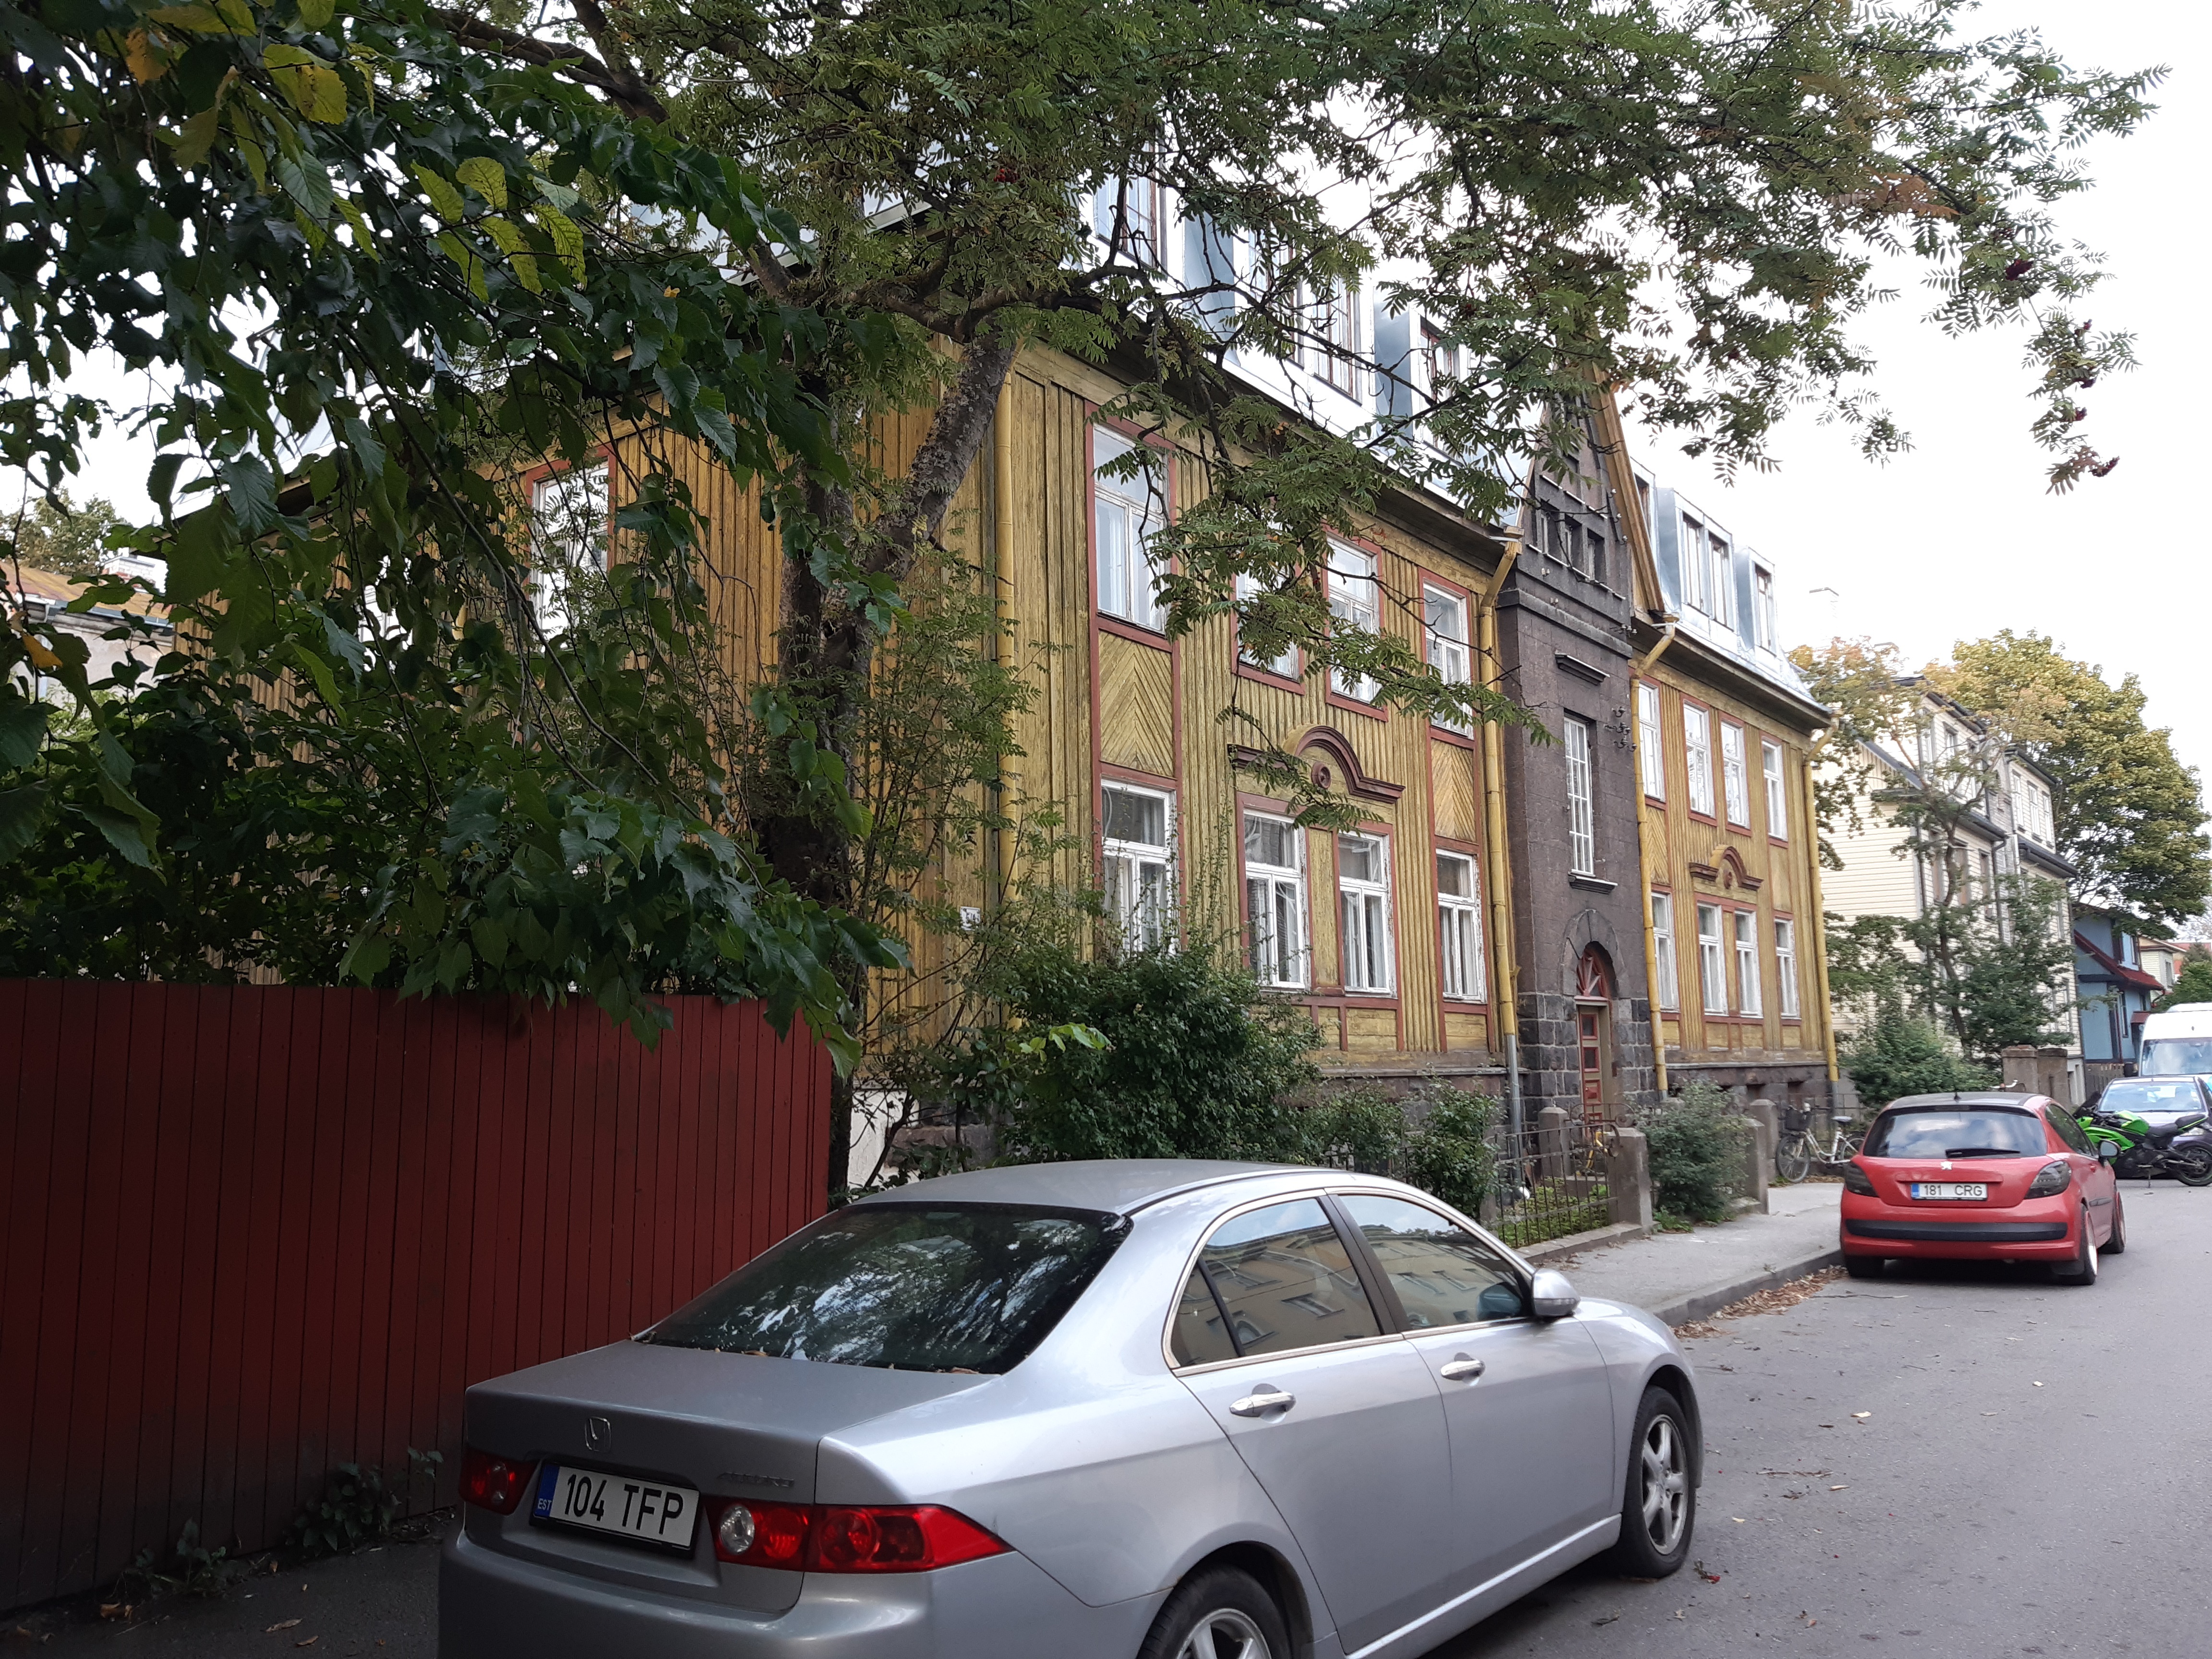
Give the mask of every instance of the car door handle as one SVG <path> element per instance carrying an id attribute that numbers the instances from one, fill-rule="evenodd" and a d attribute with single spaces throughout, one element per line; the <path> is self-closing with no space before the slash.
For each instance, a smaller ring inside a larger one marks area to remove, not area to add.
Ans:
<path id="1" fill-rule="evenodd" d="M 1486 1364 L 1482 1359 L 1461 1357 L 1439 1366 L 1439 1375 L 1443 1379 L 1449 1381 L 1475 1381 L 1485 1373 Z"/>
<path id="2" fill-rule="evenodd" d="M 1231 1413 L 1242 1417 L 1258 1417 L 1271 1410 L 1279 1408 L 1287 1410 L 1296 1405 L 1295 1395 L 1280 1390 L 1265 1389 L 1236 1400 L 1227 1407 Z"/>

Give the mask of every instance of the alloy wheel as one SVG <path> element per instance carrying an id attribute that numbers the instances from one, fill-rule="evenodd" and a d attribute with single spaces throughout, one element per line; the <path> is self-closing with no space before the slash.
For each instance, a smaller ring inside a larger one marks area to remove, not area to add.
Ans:
<path id="1" fill-rule="evenodd" d="M 1662 1557 L 1670 1555 L 1680 1545 L 1688 1511 L 1688 1483 L 1682 1437 L 1674 1419 L 1662 1414 L 1651 1419 L 1640 1447 L 1642 1522 L 1654 1550 Z"/>
<path id="2" fill-rule="evenodd" d="M 1210 1612 L 1200 1619 L 1177 1651 L 1176 1659 L 1273 1659 L 1268 1645 L 1257 1624 L 1243 1612 L 1231 1607 Z"/>

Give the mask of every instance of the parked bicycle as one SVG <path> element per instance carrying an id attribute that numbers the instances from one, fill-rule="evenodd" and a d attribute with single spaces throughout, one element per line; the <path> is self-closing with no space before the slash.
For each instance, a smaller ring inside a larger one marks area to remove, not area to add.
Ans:
<path id="1" fill-rule="evenodd" d="M 1845 1118 L 1833 1119 L 1828 1135 L 1825 1139 L 1814 1131 L 1811 1110 L 1801 1108 L 1787 1113 L 1776 1160 L 1777 1171 L 1784 1180 L 1794 1182 L 1808 1179 L 1816 1166 L 1833 1170 L 1846 1164 L 1859 1152 L 1863 1133 Z"/>

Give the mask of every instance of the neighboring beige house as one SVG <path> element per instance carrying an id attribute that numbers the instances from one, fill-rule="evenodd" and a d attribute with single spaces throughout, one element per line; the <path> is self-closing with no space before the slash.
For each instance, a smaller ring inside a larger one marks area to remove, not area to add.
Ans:
<path id="1" fill-rule="evenodd" d="M 2076 872 L 2056 848 L 2053 782 L 2045 772 L 2002 746 L 1971 712 L 1931 689 L 1921 685 L 1914 720 L 1893 746 L 1863 744 L 1863 752 L 1883 774 L 1911 785 L 1975 761 L 1986 767 L 1993 783 L 1961 823 L 1957 841 L 1969 895 L 1994 904 L 1999 876 L 2039 874 L 2065 887 Z M 1905 831 L 1869 792 L 1859 796 L 1857 826 L 1840 825 L 1830 839 L 1844 867 L 1823 876 L 1825 910 L 1843 923 L 1873 915 L 1917 917 L 1945 897 L 1942 884 L 1951 878 L 1942 863 L 1909 854 Z M 2068 1066 L 2080 1099 L 2081 1053 L 2075 1007 L 2079 996 L 2069 974 L 2063 1022 L 2069 1034 Z M 2063 900 L 2057 926 L 2071 935 L 2071 907 Z M 1836 1010 L 1838 1028 L 1849 1029 L 1851 1010 Z"/>
<path id="2" fill-rule="evenodd" d="M 88 653 L 88 672 L 95 682 L 106 677 L 126 655 L 134 655 L 149 667 L 169 647 L 173 630 L 164 607 L 137 596 L 125 607 L 97 606 L 88 611 L 72 614 L 67 608 L 84 590 L 83 586 L 61 575 L 33 567 L 0 563 L 0 605 L 29 622 L 50 621 L 61 630 L 83 639 Z M 149 624 L 154 633 L 151 640 L 117 641 L 105 637 L 121 625 L 125 611 Z M 33 696 L 46 696 L 51 684 L 42 675 L 31 688 Z"/>
<path id="3" fill-rule="evenodd" d="M 2141 969 L 2154 977 L 2170 991 L 2192 954 L 2212 956 L 2212 945 L 2202 940 L 2166 940 L 2145 938 L 2138 939 L 2137 951 Z"/>

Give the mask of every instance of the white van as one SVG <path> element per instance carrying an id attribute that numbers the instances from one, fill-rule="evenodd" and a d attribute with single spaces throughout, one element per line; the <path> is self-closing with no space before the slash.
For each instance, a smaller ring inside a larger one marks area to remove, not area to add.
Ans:
<path id="1" fill-rule="evenodd" d="M 2140 1030 L 2137 1074 L 2145 1076 L 2212 1075 L 2212 1003 L 2190 1003 L 2148 1015 Z"/>

